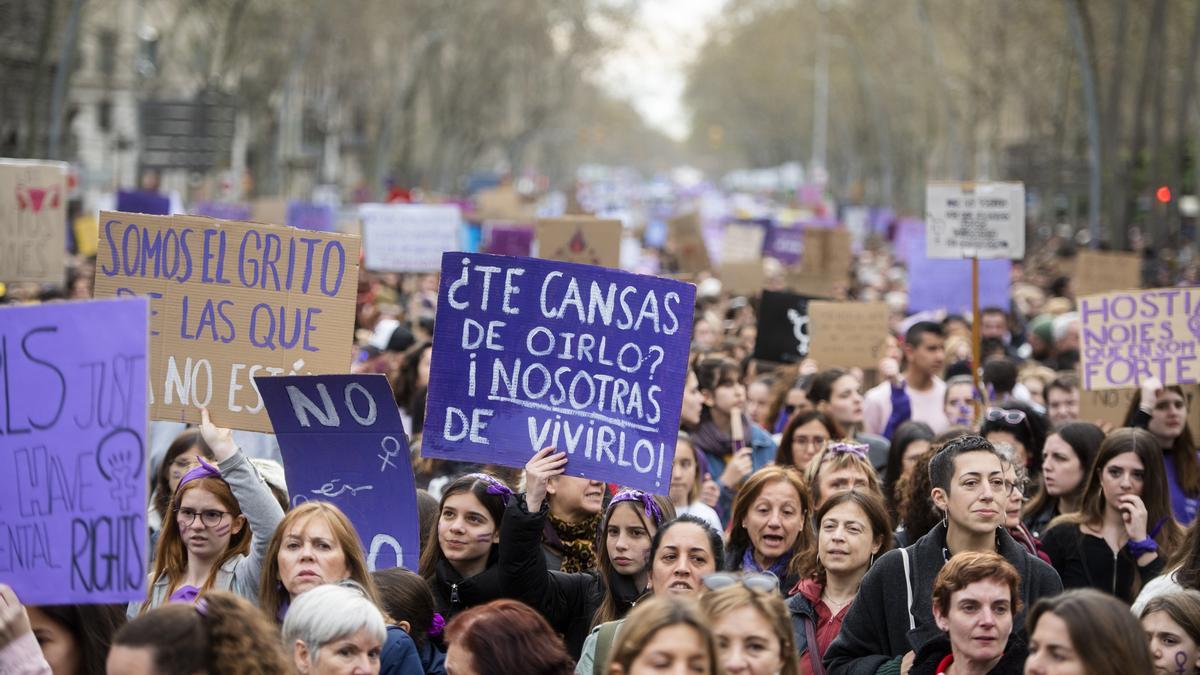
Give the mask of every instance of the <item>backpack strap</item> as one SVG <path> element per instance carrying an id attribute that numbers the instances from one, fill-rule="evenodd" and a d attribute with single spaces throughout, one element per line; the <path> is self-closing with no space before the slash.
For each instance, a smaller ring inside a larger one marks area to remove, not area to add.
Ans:
<path id="1" fill-rule="evenodd" d="M 609 656 L 618 631 L 622 623 L 621 621 L 612 621 L 602 624 L 598 629 L 596 646 L 593 663 L 593 675 L 604 675 L 607 671 Z"/>
<path id="2" fill-rule="evenodd" d="M 818 652 L 819 650 L 813 620 L 808 617 L 803 618 L 808 645 L 808 652 L 813 675 L 825 675 L 825 670 Z"/>
<path id="3" fill-rule="evenodd" d="M 915 629 L 915 619 L 912 612 L 913 602 L 913 591 L 911 577 L 910 562 L 908 550 L 905 548 L 900 548 L 904 571 L 907 596 L 907 608 L 910 630 Z"/>

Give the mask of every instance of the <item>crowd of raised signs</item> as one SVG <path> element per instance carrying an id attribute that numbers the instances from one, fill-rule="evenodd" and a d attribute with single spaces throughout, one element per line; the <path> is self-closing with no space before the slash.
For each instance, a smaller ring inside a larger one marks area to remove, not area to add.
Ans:
<path id="1" fill-rule="evenodd" d="M 645 673 L 854 674 L 1200 674 L 1200 463 L 1189 423 L 1192 390 L 1148 377 L 1099 408 L 1087 405 L 1078 376 L 1082 324 L 1069 274 L 1053 240 L 1011 271 L 1009 302 L 983 308 L 974 337 L 969 315 L 942 312 L 906 313 L 904 268 L 882 244 L 862 250 L 840 292 L 858 301 L 887 301 L 891 319 L 872 368 L 798 358 L 784 365 L 762 359 L 760 298 L 725 291 L 718 273 L 695 275 L 694 315 L 679 404 L 654 369 L 625 368 L 608 325 L 644 334 L 647 364 L 659 334 L 680 328 L 668 293 L 609 291 L 580 282 L 579 299 L 548 307 L 545 280 L 539 304 L 549 330 L 516 341 L 541 354 L 532 337 L 595 334 L 596 362 L 604 362 L 607 336 L 618 377 L 564 367 L 563 398 L 573 401 L 576 382 L 612 384 L 606 408 L 572 433 L 567 403 L 529 436 L 547 447 L 504 448 L 529 458 L 523 469 L 488 463 L 488 451 L 467 462 L 422 455 L 423 443 L 484 434 L 515 414 L 503 410 L 469 413 L 465 391 L 476 394 L 475 357 L 435 364 L 434 334 L 488 351 L 505 324 L 480 320 L 442 333 L 443 304 L 493 300 L 499 319 L 539 306 L 533 262 L 507 273 L 457 258 L 444 263 L 465 281 L 452 290 L 450 275 L 361 273 L 357 288 L 354 373 L 384 374 L 407 435 L 416 494 L 412 511 L 374 514 L 412 525 L 421 544 L 411 569 L 377 566 L 378 542 L 336 499 L 390 488 L 321 479 L 303 492 L 280 458 L 284 429 L 272 410 L 276 436 L 230 431 L 202 413 L 199 425 L 154 421 L 147 436 L 149 468 L 142 476 L 113 449 L 100 470 L 148 481 L 149 560 L 143 597 L 133 604 L 26 605 L 10 585 L 0 584 L 0 675 L 302 673 L 639 675 Z M 520 358 L 507 353 L 490 364 L 492 399 L 531 405 L 529 369 L 519 378 Z M 285 433 L 303 436 L 311 424 L 337 425 L 335 407 L 324 385 L 305 394 L 288 387 L 299 421 Z M 604 482 L 572 468 L 614 452 L 633 477 L 661 477 L 654 492 Z M 92 581 L 107 588 L 141 580 L 113 555 L 58 563 L 91 567 Z M 649 429 L 678 410 L 679 427 L 667 429 L 674 452 L 644 454 L 624 432 Z M 0 545 L 0 583 L 18 551 L 37 546 L 38 532 L 10 529 Z M 73 269 L 62 297 L 90 299 L 95 267 L 86 260 Z M 7 405 L 16 350 L 42 364 L 23 342 L 0 345 Z M 345 387 L 347 414 L 376 421 L 376 398 L 365 414 Z M 392 468 L 402 445 L 394 439 L 373 462 Z M 138 539 L 113 523 L 89 536 Z M 23 305 L 62 299 L 51 291 L 20 298 Z M 496 396 L 498 373 L 514 382 L 511 396 Z M 788 280 L 768 272 L 764 288 L 782 292 Z M 564 362 L 582 364 L 583 353 L 566 346 Z M 340 446 L 318 446 L 336 466 Z M 464 280 L 482 269 L 492 285 Z M 459 379 L 437 391 L 439 376 Z M 54 465 L 67 483 L 73 468 Z"/>

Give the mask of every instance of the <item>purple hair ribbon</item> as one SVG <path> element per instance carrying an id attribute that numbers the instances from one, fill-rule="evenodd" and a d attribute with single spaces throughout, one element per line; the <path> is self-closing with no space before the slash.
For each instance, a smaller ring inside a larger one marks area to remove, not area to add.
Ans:
<path id="1" fill-rule="evenodd" d="M 639 502 L 643 505 L 645 516 L 653 521 L 656 525 L 660 525 L 664 518 L 663 512 L 658 504 L 651 495 L 639 490 L 633 489 L 622 489 L 611 500 L 609 506 L 610 511 L 615 504 L 622 502 Z"/>
<path id="2" fill-rule="evenodd" d="M 867 460 L 869 455 L 869 445 L 862 443 L 858 443 L 842 441 L 834 442 L 828 444 L 827 449 L 826 460 L 830 459 L 832 455 L 841 454 L 849 454 L 854 455 L 862 459 Z"/>
<path id="3" fill-rule="evenodd" d="M 177 495 L 184 485 L 193 480 L 210 477 L 217 478 L 222 478 L 220 470 L 206 462 L 203 458 L 198 456 L 199 466 L 194 467 L 184 474 L 177 486 L 176 491 Z"/>
<path id="4" fill-rule="evenodd" d="M 431 636 L 436 636 L 442 634 L 446 623 L 444 618 L 440 613 L 434 612 L 431 626 L 426 633 Z"/>
<path id="5" fill-rule="evenodd" d="M 508 486 L 492 475 L 485 473 L 473 473 L 468 476 L 488 484 L 486 489 L 487 493 L 500 496 L 502 502 L 507 506 L 509 498 L 515 493 Z"/>

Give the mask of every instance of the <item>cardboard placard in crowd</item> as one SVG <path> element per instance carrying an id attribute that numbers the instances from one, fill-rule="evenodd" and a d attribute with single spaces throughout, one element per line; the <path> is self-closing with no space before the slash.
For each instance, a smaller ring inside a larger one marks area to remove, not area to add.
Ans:
<path id="1" fill-rule="evenodd" d="M 362 237 L 365 267 L 370 270 L 388 272 L 433 272 L 439 269 L 442 253 L 458 249 L 461 214 L 459 207 L 453 204 L 364 204 L 359 209 L 362 225 Z"/>
<path id="2" fill-rule="evenodd" d="M 482 231 L 481 252 L 497 255 L 524 256 L 531 256 L 535 233 L 533 227 L 528 225 L 507 223 L 495 223 L 489 222 L 483 224 Z"/>
<path id="3" fill-rule="evenodd" d="M 249 220 L 253 222 L 276 225 L 282 225 L 286 224 L 288 201 L 281 197 L 263 197 L 252 200 L 250 205 L 251 211 Z"/>
<path id="4" fill-rule="evenodd" d="M 260 377 L 255 378 L 280 445 L 292 508 L 311 499 L 335 503 L 350 519 L 362 542 L 370 571 L 400 566 L 413 570 L 419 568 L 420 538 L 415 486 L 405 431 L 387 377 L 374 374 Z"/>
<path id="5" fill-rule="evenodd" d="M 812 301 L 807 304 L 810 343 L 809 356 L 825 367 L 858 367 L 866 369 L 878 367 L 889 332 L 889 310 L 885 302 L 842 302 Z"/>
<path id="6" fill-rule="evenodd" d="M 755 297 L 761 292 L 765 279 L 765 272 L 762 259 L 733 262 L 722 262 L 720 270 L 720 277 L 723 289 L 734 296 Z"/>
<path id="7" fill-rule="evenodd" d="M 1134 252 L 1082 250 L 1075 255 L 1070 276 L 1075 298 L 1114 291 L 1139 289 L 1141 285 L 1141 256 Z"/>
<path id="8" fill-rule="evenodd" d="M 422 450 L 425 457 L 522 467 L 539 450 L 551 445 L 570 455 L 565 473 L 665 494 L 669 487 L 690 343 L 695 290 L 690 284 L 599 267 L 528 258 L 449 253 L 443 259 Z"/>
<path id="9" fill-rule="evenodd" d="M 477 192 L 473 197 L 476 207 L 472 218 L 477 222 L 482 222 L 488 220 L 496 220 L 522 222 L 532 222 L 536 216 L 536 205 L 531 202 L 527 202 L 512 185 L 503 185 Z"/>
<path id="10" fill-rule="evenodd" d="M 148 300 L 140 297 L 108 300 L 46 304 L 0 309 L 0 345 L 7 345 L 0 357 L 0 396 L 5 417 L 0 444 L 0 577 L 27 605 L 121 603 L 144 599 L 146 579 L 146 436 Z"/>
<path id="11" fill-rule="evenodd" d="M 761 296 L 757 320 L 757 335 L 753 355 L 755 359 L 781 363 L 796 363 L 809 355 L 810 341 L 808 307 L 812 297 L 786 292 L 764 290 Z"/>
<path id="12" fill-rule="evenodd" d="M 850 283 L 850 271 L 853 259 L 851 249 L 850 232 L 843 228 L 809 227 L 804 229 L 802 259 L 798 269 L 794 267 L 787 271 L 787 284 L 790 289 L 801 294 L 829 298 L 843 298 Z"/>
<path id="13" fill-rule="evenodd" d="M 969 183 L 932 182 L 926 186 L 926 252 L 929 257 L 958 259 L 963 257 L 1022 259 L 1025 254 L 1025 195 L 1023 182 Z"/>
<path id="14" fill-rule="evenodd" d="M 1166 385 L 1200 383 L 1200 361 L 1197 357 L 1197 347 L 1200 342 L 1200 289 L 1184 288 L 1164 288 L 1093 295 L 1079 298 L 1078 309 L 1081 321 L 1080 345 L 1082 389 L 1090 391 L 1136 387 L 1146 378 L 1155 377 Z"/>
<path id="15" fill-rule="evenodd" d="M 672 245 L 678 264 L 679 272 L 689 274 L 697 274 L 710 271 L 713 266 L 702 231 L 698 214 L 694 212 L 674 217 L 668 220 L 668 237 Z"/>
<path id="16" fill-rule="evenodd" d="M 284 224 L 290 227 L 307 230 L 325 232 L 331 232 L 336 231 L 335 222 L 335 212 L 331 205 L 297 200 L 290 200 L 287 204 Z"/>
<path id="17" fill-rule="evenodd" d="M 61 162 L 29 160 L 0 159 L 0 282 L 27 282 L 63 285 L 64 277 L 66 242 L 67 176 L 68 166 Z"/>
<path id="18" fill-rule="evenodd" d="M 360 242 L 357 236 L 311 232 L 282 226 L 185 216 L 154 216 L 101 211 L 99 249 L 94 283 L 96 297 L 138 295 L 150 297 L 150 419 L 198 423 L 200 406 L 206 406 L 218 426 L 270 433 L 270 423 L 253 382 L 255 375 L 344 373 L 351 365 Z"/>
<path id="19" fill-rule="evenodd" d="M 736 222 L 725 225 L 720 255 L 722 269 L 726 263 L 738 263 L 750 261 L 761 261 L 764 251 L 764 246 L 767 230 L 765 225 L 757 223 Z"/>
<path id="20" fill-rule="evenodd" d="M 1138 388 L 1127 388 L 1096 391 L 1080 391 L 1080 420 L 1095 423 L 1107 423 L 1115 427 L 1122 427 Z M 1187 405 L 1187 423 L 1193 435 L 1193 445 L 1200 441 L 1200 387 L 1191 385 L 1182 387 Z"/>
<path id="21" fill-rule="evenodd" d="M 620 220 L 595 218 L 587 216 L 566 216 L 558 218 L 544 218 L 536 220 L 537 257 L 545 259 L 615 268 L 620 268 L 620 249 L 623 227 Z"/>

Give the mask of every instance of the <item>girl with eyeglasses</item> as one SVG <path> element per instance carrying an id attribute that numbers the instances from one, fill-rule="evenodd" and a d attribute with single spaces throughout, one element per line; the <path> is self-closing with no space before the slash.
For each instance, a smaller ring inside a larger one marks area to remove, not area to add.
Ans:
<path id="1" fill-rule="evenodd" d="M 1113 594 L 1127 603 L 1132 602 L 1142 587 L 1162 572 L 1165 560 L 1178 548 L 1182 539 L 1182 531 L 1172 516 L 1161 452 L 1154 436 L 1142 429 L 1121 428 L 1109 435 L 1101 445 L 1085 489 L 1081 511 L 1054 519 L 1041 541 L 1066 589 L 1090 587 Z"/>
<path id="2" fill-rule="evenodd" d="M 1005 513 L 1004 526 L 1015 541 L 1021 545 L 1031 554 L 1040 558 L 1049 564 L 1051 560 L 1043 550 L 1040 543 L 1027 528 L 1021 518 L 1022 508 L 1026 500 L 1025 496 L 1030 490 L 1028 477 L 1023 468 L 1014 461 L 1011 446 L 1004 444 L 997 444 L 996 449 L 1005 459 L 1004 481 L 1007 489 L 1007 498 L 1004 505 Z"/>
<path id="3" fill-rule="evenodd" d="M 735 583 L 719 590 L 710 591 L 701 598 L 700 605 L 712 629 L 716 642 L 718 657 L 726 673 L 733 675 L 797 675 L 798 671 L 798 655 L 787 610 L 781 597 L 771 589 L 762 592 L 742 583 Z"/>
<path id="4" fill-rule="evenodd" d="M 128 614 L 132 617 L 169 602 L 195 602 L 210 590 L 226 590 L 253 601 L 257 597 L 264 559 L 271 536 L 284 515 L 279 503 L 253 464 L 234 443 L 231 430 L 213 426 L 206 409 L 201 409 L 202 421 L 199 429 L 205 443 L 211 448 L 216 467 L 200 459 L 200 464 L 182 476 L 170 502 L 170 512 L 157 543 L 150 585 L 145 603 L 131 603 Z"/>
<path id="5" fill-rule="evenodd" d="M 845 434 L 839 425 L 825 414 L 814 410 L 795 413 L 788 421 L 781 435 L 774 462 L 781 466 L 793 466 L 802 471 L 813 457 L 820 453 L 829 440 L 843 438 Z"/>
<path id="6" fill-rule="evenodd" d="M 820 664 L 827 649 L 839 632 L 842 622 L 856 597 L 863 578 L 877 556 L 890 549 L 892 544 L 891 525 L 885 508 L 878 496 L 858 491 L 851 491 L 830 497 L 818 510 L 814 520 L 817 527 L 817 549 L 805 566 L 805 576 L 791 591 L 787 604 L 795 634 L 796 649 L 800 656 L 800 672 L 806 675 L 823 672 Z"/>
<path id="7" fill-rule="evenodd" d="M 1166 387 L 1155 377 L 1144 381 L 1140 390 L 1135 395 L 1126 416 L 1125 425 L 1146 429 L 1152 434 L 1162 450 L 1170 493 L 1170 501 L 1175 518 L 1184 526 L 1194 521 L 1200 508 L 1200 461 L 1192 432 L 1187 422 L 1188 404 L 1181 387 L 1177 385 Z"/>
<path id="8" fill-rule="evenodd" d="M 181 479 L 197 462 L 197 457 L 202 457 L 206 460 L 213 461 L 212 452 L 197 429 L 187 429 L 178 435 L 169 446 L 156 471 L 150 497 L 150 505 L 147 515 L 147 521 L 150 531 L 150 548 L 152 552 L 162 529 L 163 523 L 168 519 L 171 500 Z"/>

